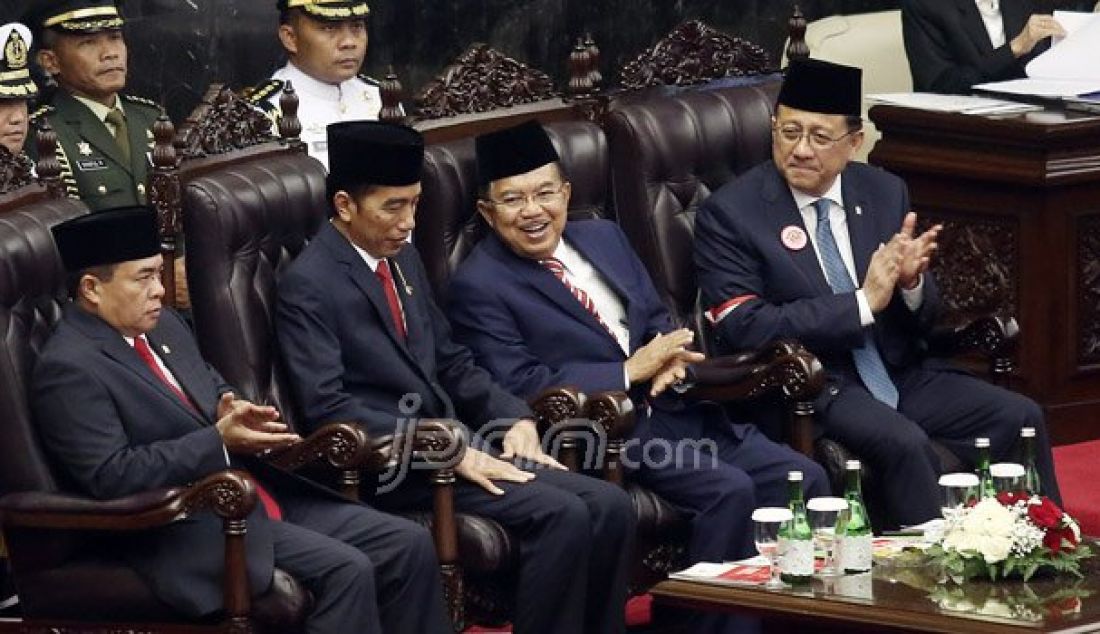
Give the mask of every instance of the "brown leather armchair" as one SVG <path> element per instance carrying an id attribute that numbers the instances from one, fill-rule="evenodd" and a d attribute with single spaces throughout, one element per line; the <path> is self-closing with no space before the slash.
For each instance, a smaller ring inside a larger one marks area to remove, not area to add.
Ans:
<path id="1" fill-rule="evenodd" d="M 697 303 L 692 247 L 695 209 L 713 190 L 771 156 L 770 119 L 780 80 L 773 79 L 752 85 L 685 92 L 675 96 L 626 104 L 612 111 L 605 121 L 610 147 L 615 201 L 620 223 L 651 272 L 658 288 L 681 321 L 692 324 L 706 342 L 708 326 Z M 1010 374 L 1015 324 L 984 316 L 939 328 L 930 339 L 930 345 L 936 354 L 953 355 L 970 351 L 990 358 L 990 373 L 996 379 Z M 786 441 L 824 465 L 837 492 L 843 489 L 843 466 L 850 453 L 840 444 L 822 438 L 812 444 L 787 435 Z M 872 474 L 865 471 L 865 492 L 874 517 L 882 517 Z M 960 461 L 941 445 L 933 444 L 946 470 L 958 469 Z M 808 401 L 794 404 L 806 417 Z"/>
<path id="2" fill-rule="evenodd" d="M 276 405 L 291 427 L 301 420 L 275 341 L 273 314 L 278 273 L 301 251 L 328 215 L 323 166 L 303 153 L 284 151 L 264 154 L 257 160 L 238 160 L 230 153 L 221 166 L 207 165 L 203 175 L 188 179 L 182 190 L 183 223 L 188 247 L 188 279 L 195 326 L 204 357 L 248 398 Z M 436 487 L 434 511 L 410 516 L 432 529 L 444 576 L 445 588 L 456 630 L 468 621 L 490 624 L 504 622 L 510 617 L 519 546 L 501 526 L 488 518 L 454 513 L 451 489 L 455 475 L 450 468 L 432 470 L 428 476 Z M 414 438 L 389 437 L 372 439 L 379 467 L 402 456 L 402 443 L 413 441 L 417 453 L 438 454 L 455 440 L 445 421 L 421 421 Z M 539 398 L 534 406 L 541 418 L 554 421 L 579 416 L 584 397 L 574 390 L 560 389 Z M 359 487 L 358 475 L 344 470 L 338 481 L 325 474 L 314 475 L 353 496 Z M 428 232 L 418 227 L 418 237 Z"/>
<path id="3" fill-rule="evenodd" d="M 477 191 L 474 139 L 469 137 L 430 146 L 426 150 L 421 199 L 414 238 L 426 264 L 437 297 L 445 297 L 451 273 L 489 229 L 474 210 Z M 786 348 L 776 347 L 721 361 L 724 366 L 707 372 L 702 382 L 736 400 L 761 394 L 786 391 L 808 411 L 807 394 L 820 384 L 820 367 L 814 358 L 796 345 Z M 608 143 L 600 126 L 587 121 L 571 120 L 545 123 L 546 129 L 561 158 L 561 166 L 572 184 L 569 218 L 614 217 L 610 194 L 610 159 Z M 642 591 L 681 565 L 691 527 L 679 511 L 651 491 L 626 481 L 626 486 L 633 499 L 638 518 L 638 556 L 631 583 L 634 591 Z M 621 484 L 625 481 L 618 460 L 623 442 L 633 430 L 633 405 L 624 393 L 590 394 L 585 405 L 586 418 L 598 424 L 606 445 L 602 474 L 609 480 Z M 566 464 L 581 464 L 575 458 L 583 442 L 566 437 L 555 444 L 564 452 L 559 458 Z"/>
<path id="4" fill-rule="evenodd" d="M 271 591 L 253 603 L 249 595 L 243 547 L 245 517 L 256 502 L 254 486 L 247 474 L 235 471 L 218 472 L 191 486 L 156 490 L 114 500 L 94 500 L 66 493 L 66 481 L 51 463 L 36 436 L 26 393 L 35 356 L 60 316 L 65 294 L 64 273 L 49 230 L 52 225 L 88 212 L 82 202 L 50 198 L 38 185 L 0 197 L 0 262 L 4 271 L 0 279 L 0 370 L 0 518 L 20 598 L 23 627 L 43 631 L 57 627 L 86 630 L 92 627 L 160 632 L 184 624 L 206 626 L 211 631 L 263 631 L 284 632 L 299 630 L 312 600 L 306 591 L 290 576 L 278 570 Z M 208 622 L 195 624 L 156 598 L 147 584 L 117 555 L 128 533 L 155 528 L 200 512 L 214 512 L 224 518 L 226 537 L 225 611 Z"/>

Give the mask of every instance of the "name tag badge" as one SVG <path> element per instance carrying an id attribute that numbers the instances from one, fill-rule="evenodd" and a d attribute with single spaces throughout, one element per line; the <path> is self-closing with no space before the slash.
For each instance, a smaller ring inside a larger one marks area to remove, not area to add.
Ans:
<path id="1" fill-rule="evenodd" d="M 105 170 L 108 168 L 105 159 L 80 159 L 76 161 L 78 169 L 82 171 L 89 172 Z"/>

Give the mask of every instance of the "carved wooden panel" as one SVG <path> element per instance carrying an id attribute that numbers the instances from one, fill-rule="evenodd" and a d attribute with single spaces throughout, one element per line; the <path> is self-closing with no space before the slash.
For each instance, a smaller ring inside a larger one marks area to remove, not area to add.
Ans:
<path id="1" fill-rule="evenodd" d="M 1016 222 L 1007 220 L 944 218 L 926 212 L 922 217 L 922 225 L 944 223 L 937 252 L 933 257 L 931 266 L 943 298 L 948 321 L 952 323 L 967 321 L 977 315 L 992 314 L 1015 317 L 1019 314 L 1017 305 L 1019 270 L 1018 238 L 1019 228 Z"/>
<path id="2" fill-rule="evenodd" d="M 725 77 L 764 73 L 775 69 L 774 65 L 762 47 L 737 37 L 732 37 L 714 29 L 695 19 L 677 27 L 650 49 L 643 52 L 622 67 L 621 73 L 621 85 L 628 90 L 663 85 L 692 85 Z"/>
<path id="3" fill-rule="evenodd" d="M 426 85 L 415 98 L 418 118 L 431 119 L 486 111 L 544 100 L 558 96 L 548 75 L 507 56 L 485 44 L 478 43 L 472 46 L 438 76 Z"/>
<path id="4" fill-rule="evenodd" d="M 0 193 L 6 193 L 16 190 L 33 182 L 32 163 L 24 153 L 12 154 L 6 147 L 0 146 Z"/>
<path id="5" fill-rule="evenodd" d="M 212 103 L 201 103 L 183 127 L 175 143 L 182 158 L 196 158 L 223 153 L 273 140 L 272 121 L 266 114 L 227 88 L 221 88 Z"/>
<path id="6" fill-rule="evenodd" d="M 1092 365 L 1100 363 L 1100 216 L 1087 216 L 1080 220 L 1077 229 L 1077 248 L 1076 261 L 1078 285 L 1077 291 L 1079 332 L 1078 337 L 1079 343 L 1078 352 L 1080 365 Z"/>

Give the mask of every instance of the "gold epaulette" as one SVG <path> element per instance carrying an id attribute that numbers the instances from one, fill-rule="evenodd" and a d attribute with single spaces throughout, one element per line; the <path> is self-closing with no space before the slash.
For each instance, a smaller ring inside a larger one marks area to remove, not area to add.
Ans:
<path id="1" fill-rule="evenodd" d="M 371 77 L 364 74 L 358 74 L 357 78 L 366 83 L 375 87 L 380 87 L 381 81 Z"/>
<path id="2" fill-rule="evenodd" d="M 131 103 L 143 105 L 157 109 L 158 111 L 162 110 L 162 106 L 155 101 L 145 98 L 132 95 L 124 95 L 120 95 L 124 101 Z"/>
<path id="3" fill-rule="evenodd" d="M 276 79 L 268 79 L 268 80 L 248 90 L 247 99 L 251 104 L 260 105 L 273 95 L 281 91 L 285 85 L 285 81 Z"/>
<path id="4" fill-rule="evenodd" d="M 43 117 L 50 114 L 57 109 L 53 106 L 46 103 L 30 113 L 29 118 L 32 122 L 36 122 Z"/>

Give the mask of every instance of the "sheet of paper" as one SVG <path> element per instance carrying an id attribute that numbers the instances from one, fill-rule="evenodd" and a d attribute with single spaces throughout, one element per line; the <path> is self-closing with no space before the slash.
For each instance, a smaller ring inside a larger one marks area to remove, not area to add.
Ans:
<path id="1" fill-rule="evenodd" d="M 984 83 L 973 86 L 975 90 L 1006 94 L 1058 98 L 1075 96 L 1100 90 L 1100 78 L 1094 79 L 1052 79 L 1026 78 L 1005 81 Z"/>
<path id="2" fill-rule="evenodd" d="M 920 109 L 947 112 L 960 112 L 970 114 L 1003 114 L 1015 112 L 1023 112 L 1040 109 L 1040 106 L 984 97 L 917 93 L 884 93 L 868 95 L 867 99 L 873 103 L 880 103 Z"/>
<path id="3" fill-rule="evenodd" d="M 1068 35 L 1078 30 L 1096 16 L 1097 14 L 1090 12 L 1084 12 L 1055 10 L 1053 14 L 1054 19 L 1061 25 Z M 1053 38 L 1052 44 L 1057 44 L 1066 38 L 1062 37 Z"/>
<path id="4" fill-rule="evenodd" d="M 1032 78 L 1079 80 L 1089 79 L 1100 80 L 1100 64 L 1096 64 L 1100 56 L 1100 14 L 1084 14 L 1087 18 L 1073 19 L 1073 30 L 1062 40 L 1030 62 L 1026 68 L 1027 75 Z"/>

